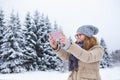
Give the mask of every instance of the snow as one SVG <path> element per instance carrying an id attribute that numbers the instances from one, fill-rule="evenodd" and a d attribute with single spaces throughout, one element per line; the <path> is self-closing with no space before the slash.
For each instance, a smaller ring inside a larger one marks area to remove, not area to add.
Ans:
<path id="1" fill-rule="evenodd" d="M 53 71 L 50 72 L 46 71 L 48 72 L 39 71 L 35 71 L 33 72 L 29 72 L 14 74 L 0 74 L 0 80 L 67 80 L 68 75 L 69 77 L 69 72 L 64 73 Z M 120 75 L 119 77 L 120 71 L 120 67 L 116 67 L 112 68 L 100 69 L 100 72 L 102 80 L 120 80 Z"/>
<path id="2" fill-rule="evenodd" d="M 99 70 L 101 71 L 101 74 L 102 80 L 120 80 L 120 75 L 119 77 L 120 73 L 120 67 L 114 67 L 116 68 L 111 68 L 103 69 Z"/>

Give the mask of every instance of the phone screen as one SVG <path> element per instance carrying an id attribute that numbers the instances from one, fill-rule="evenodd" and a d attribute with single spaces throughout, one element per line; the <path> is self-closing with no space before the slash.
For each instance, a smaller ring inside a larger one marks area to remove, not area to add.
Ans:
<path id="1" fill-rule="evenodd" d="M 62 32 L 60 31 L 54 31 L 56 32 L 51 32 L 50 34 L 53 38 L 55 41 L 59 41 L 59 39 L 62 35 Z"/>

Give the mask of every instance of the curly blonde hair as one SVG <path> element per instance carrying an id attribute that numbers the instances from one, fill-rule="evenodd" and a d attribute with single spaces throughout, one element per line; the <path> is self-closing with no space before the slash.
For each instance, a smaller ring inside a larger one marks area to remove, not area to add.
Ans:
<path id="1" fill-rule="evenodd" d="M 85 40 L 83 46 L 84 44 L 84 49 L 88 50 L 94 46 L 95 45 L 97 45 L 97 39 L 94 37 L 90 37 L 90 38 L 86 36 Z"/>

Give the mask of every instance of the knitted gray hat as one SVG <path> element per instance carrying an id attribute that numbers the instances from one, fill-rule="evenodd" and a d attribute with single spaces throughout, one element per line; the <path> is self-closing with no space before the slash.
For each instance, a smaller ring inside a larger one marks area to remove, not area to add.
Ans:
<path id="1" fill-rule="evenodd" d="M 97 30 L 99 29 L 92 25 L 84 25 L 80 27 L 77 29 L 77 32 L 80 32 L 89 37 L 93 37 L 92 36 L 97 34 L 99 30 Z"/>

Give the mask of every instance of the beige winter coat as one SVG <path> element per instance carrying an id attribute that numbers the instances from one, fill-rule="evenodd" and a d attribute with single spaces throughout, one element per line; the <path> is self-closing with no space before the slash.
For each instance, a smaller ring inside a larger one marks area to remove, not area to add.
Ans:
<path id="1" fill-rule="evenodd" d="M 69 80 L 101 80 L 100 76 L 99 71 L 100 60 L 102 59 L 104 53 L 103 48 L 99 45 L 97 45 L 93 47 L 87 51 L 81 48 L 77 45 L 74 43 L 72 43 L 67 51 L 64 49 L 60 47 L 59 46 L 57 50 L 55 50 L 55 51 L 58 56 L 63 60 L 67 60 L 68 62 L 69 58 L 69 55 L 72 54 L 77 58 L 79 59 L 78 66 L 79 64 L 78 71 L 72 71 L 68 79 Z"/>

